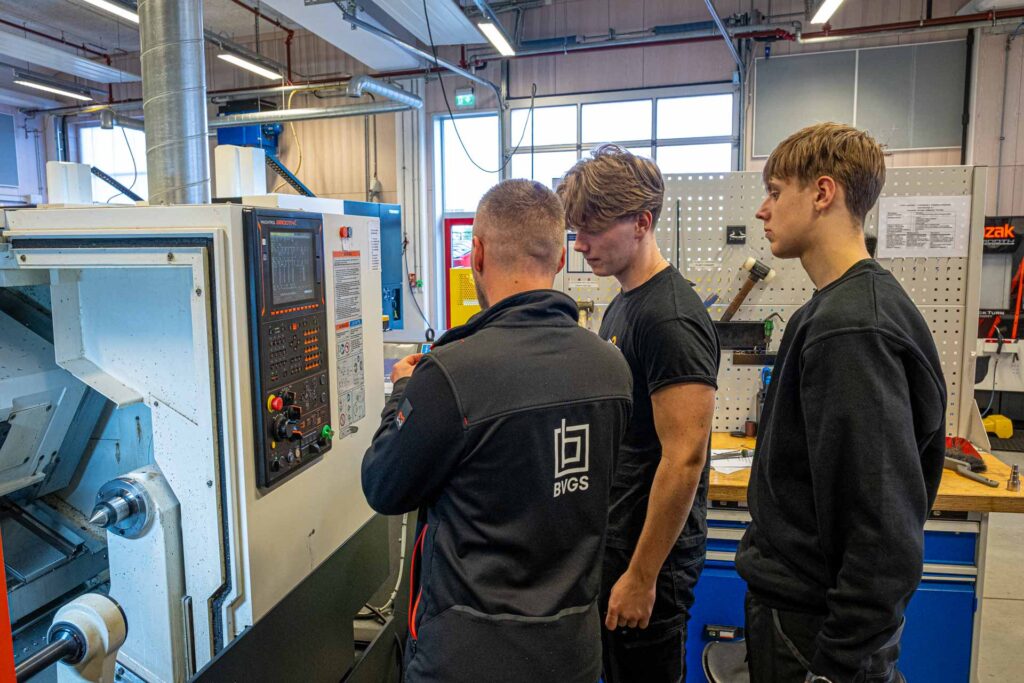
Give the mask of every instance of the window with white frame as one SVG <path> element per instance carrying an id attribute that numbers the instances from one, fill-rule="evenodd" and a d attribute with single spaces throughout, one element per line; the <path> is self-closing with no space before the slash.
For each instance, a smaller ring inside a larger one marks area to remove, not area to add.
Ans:
<path id="1" fill-rule="evenodd" d="M 144 132 L 120 127 L 109 129 L 103 129 L 98 126 L 79 127 L 79 153 L 80 161 L 95 167 L 109 175 L 144 199 L 148 199 L 148 182 L 145 139 Z M 130 204 L 134 202 L 100 178 L 92 176 L 93 201 L 103 203 L 125 203 Z"/>
<path id="2" fill-rule="evenodd" d="M 474 212 L 483 194 L 499 181 L 499 154 L 498 115 L 493 113 L 438 117 L 435 122 L 435 150 L 440 150 L 436 169 L 438 176 L 436 181 L 440 186 L 437 196 L 441 199 L 440 214 Z"/>
<path id="3" fill-rule="evenodd" d="M 664 174 L 725 172 L 735 169 L 734 139 L 735 135 L 734 94 L 728 92 L 705 94 L 673 94 L 592 101 L 583 98 L 575 102 L 543 106 L 513 108 L 510 117 L 510 142 L 515 151 L 511 160 L 509 176 L 533 179 L 552 186 L 577 160 L 599 144 L 609 142 L 618 143 L 635 154 L 655 159 Z"/>

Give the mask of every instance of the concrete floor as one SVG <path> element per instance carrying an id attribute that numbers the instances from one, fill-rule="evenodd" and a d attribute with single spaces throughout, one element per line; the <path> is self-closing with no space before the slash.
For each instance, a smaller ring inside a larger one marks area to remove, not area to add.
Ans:
<path id="1" fill-rule="evenodd" d="M 1024 641 L 1024 548 L 1024 514 L 991 513 L 989 521 L 989 531 L 982 605 L 982 626 L 978 670 L 978 681 L 1024 681 L 1024 653 L 1020 650 Z M 1000 459 L 1010 464 L 1019 464 L 1024 470 L 1024 452 L 996 452 Z"/>

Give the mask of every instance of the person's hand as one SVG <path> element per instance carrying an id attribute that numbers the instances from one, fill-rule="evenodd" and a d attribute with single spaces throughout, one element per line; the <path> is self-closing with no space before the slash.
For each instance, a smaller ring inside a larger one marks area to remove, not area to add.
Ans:
<path id="1" fill-rule="evenodd" d="M 391 374 L 391 379 L 392 383 L 396 382 L 400 379 L 410 377 L 416 366 L 425 355 L 421 353 L 416 353 L 405 357 L 394 364 Z"/>
<path id="2" fill-rule="evenodd" d="M 646 629 L 649 623 L 656 595 L 656 582 L 645 582 L 628 569 L 616 582 L 611 591 L 605 625 L 607 629 L 612 630 L 621 627 Z"/>

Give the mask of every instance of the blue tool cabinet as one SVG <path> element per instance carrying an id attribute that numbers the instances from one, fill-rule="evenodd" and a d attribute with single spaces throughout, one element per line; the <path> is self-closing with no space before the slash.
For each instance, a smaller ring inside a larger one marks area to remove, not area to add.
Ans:
<path id="1" fill-rule="evenodd" d="M 899 667 L 908 680 L 935 683 L 964 683 L 970 680 L 976 637 L 977 608 L 980 600 L 979 581 L 982 566 L 985 518 L 981 514 L 953 515 L 945 514 L 958 519 L 934 518 L 928 522 L 925 532 L 925 562 L 922 582 L 909 604 Z M 699 582 L 688 628 L 687 651 L 687 683 L 706 683 L 701 660 L 703 650 L 710 640 L 705 631 L 706 625 L 743 627 L 746 585 L 736 572 L 734 560 L 737 547 L 750 518 L 743 507 L 711 507 L 708 514 L 709 534 L 705 567 Z"/>

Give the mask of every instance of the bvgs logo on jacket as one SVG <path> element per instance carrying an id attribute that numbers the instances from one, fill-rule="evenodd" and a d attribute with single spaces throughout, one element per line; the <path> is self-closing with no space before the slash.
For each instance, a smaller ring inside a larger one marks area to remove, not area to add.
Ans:
<path id="1" fill-rule="evenodd" d="M 563 418 L 560 427 L 554 430 L 555 462 L 554 485 L 554 497 L 573 492 L 587 490 L 589 485 L 589 424 L 568 426 Z"/>

